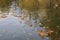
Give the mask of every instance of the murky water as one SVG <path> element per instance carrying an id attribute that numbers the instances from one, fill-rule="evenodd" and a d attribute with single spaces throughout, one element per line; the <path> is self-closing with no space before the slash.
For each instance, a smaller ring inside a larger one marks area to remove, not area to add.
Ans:
<path id="1" fill-rule="evenodd" d="M 6 15 L 8 17 L 4 17 L 6 16 L 2 17 L 2 19 L 0 16 L 0 40 L 49 40 L 49 38 L 47 37 L 43 37 L 39 36 L 36 32 L 36 30 L 40 29 L 45 30 L 42 28 L 37 26 L 39 25 L 36 25 L 35 20 L 30 20 L 32 21 L 26 20 L 21 20 L 21 18 L 19 17 L 15 17 L 11 14 L 16 13 L 19 15 L 21 15 L 21 12 L 22 11 L 16 12 L 19 10 L 15 10 L 13 11 L 11 13 L 11 10 L 8 14 L 7 12 L 8 15 Z M 31 27 L 30 28 L 28 24 L 32 23 L 34 25 Z M 1 15 L 3 16 L 4 15 L 0 14 Z M 3 14 L 5 15 L 5 13 Z M 19 12 L 20 14 L 18 14 Z M 14 10 L 14 7 L 13 8 Z"/>

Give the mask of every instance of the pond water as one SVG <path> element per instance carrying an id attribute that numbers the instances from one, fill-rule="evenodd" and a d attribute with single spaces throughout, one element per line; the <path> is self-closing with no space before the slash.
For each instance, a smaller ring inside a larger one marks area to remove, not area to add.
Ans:
<path id="1" fill-rule="evenodd" d="M 4 15 L 2 14 L 0 14 L 0 16 L 2 15 L 2 17 L 0 17 L 0 35 L 0 40 L 49 40 L 49 38 L 47 37 L 42 37 L 37 34 L 36 30 L 40 29 L 45 30 L 44 28 L 38 27 L 38 26 L 35 22 L 35 20 L 21 20 L 21 18 L 19 17 L 15 17 L 11 14 L 13 14 L 13 12 L 10 12 L 6 14 L 6 17 L 4 12 Z M 29 24 L 32 23 L 33 25 L 33 27 L 29 27 L 28 23 Z M 16 12 L 16 11 L 17 10 L 13 11 Z M 21 13 L 21 11 L 19 11 L 20 13 Z M 18 15 L 19 15 L 19 14 L 18 13 Z M 21 15 L 21 14 L 20 14 L 20 15 Z"/>

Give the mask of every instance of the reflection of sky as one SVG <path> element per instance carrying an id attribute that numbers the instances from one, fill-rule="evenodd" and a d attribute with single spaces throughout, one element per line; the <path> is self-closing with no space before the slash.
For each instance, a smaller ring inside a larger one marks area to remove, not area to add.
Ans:
<path id="1" fill-rule="evenodd" d="M 31 28 L 26 24 L 23 23 L 25 22 L 21 22 L 20 18 L 15 17 L 10 14 L 12 13 L 9 13 L 8 17 L 3 19 L 0 19 L 0 40 L 47 40 L 47 38 L 44 38 L 44 39 L 38 36 L 36 32 L 33 30 L 34 28 L 35 27 Z M 8 30 L 8 32 L 3 32 L 3 30 Z M 37 28 L 37 27 L 36 26 L 36 28 Z M 48 38 L 48 40 L 49 40 L 49 39 Z"/>
<path id="2" fill-rule="evenodd" d="M 28 20 L 22 21 L 20 18 L 16 17 L 15 17 L 11 15 L 12 13 L 8 13 L 10 14 L 6 17 L 8 18 L 4 18 L 0 19 L 0 40 L 49 40 L 48 37 L 45 37 L 43 38 L 39 36 L 38 35 L 35 30 L 39 29 L 43 29 L 41 28 L 39 28 L 37 24 L 33 23 L 36 21 L 34 20 L 30 21 Z M 19 15 L 17 16 L 21 16 L 20 12 L 21 14 L 21 9 L 20 11 L 18 10 L 19 8 L 17 6 L 17 10 L 14 10 L 13 13 L 16 13 Z M 33 25 L 33 27 L 30 27 L 27 25 L 31 22 Z M 15 8 L 14 3 L 13 3 L 11 7 L 12 7 L 13 10 Z M 4 30 L 8 30 L 8 32 L 4 32 Z M 17 12 L 17 11 L 18 11 L 18 12 Z"/>

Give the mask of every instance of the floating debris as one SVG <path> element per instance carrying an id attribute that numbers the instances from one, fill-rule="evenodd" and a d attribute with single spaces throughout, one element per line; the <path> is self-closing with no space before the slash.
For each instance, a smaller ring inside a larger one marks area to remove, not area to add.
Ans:
<path id="1" fill-rule="evenodd" d="M 48 36 L 48 35 L 45 31 L 41 30 L 37 30 L 38 35 L 41 36 Z"/>
<path id="2" fill-rule="evenodd" d="M 2 15 L 1 17 L 0 15 L 0 18 L 6 18 L 7 16 L 6 15 Z"/>
<path id="3" fill-rule="evenodd" d="M 24 20 L 24 17 L 21 17 L 21 20 Z"/>
<path id="4" fill-rule="evenodd" d="M 29 27 L 32 27 L 34 25 L 30 24 L 29 23 Z"/>
<path id="5" fill-rule="evenodd" d="M 4 32 L 8 32 L 8 30 L 6 29 L 4 30 L 2 31 Z"/>
<path id="6" fill-rule="evenodd" d="M 17 14 L 11 14 L 15 17 L 17 17 Z"/>
<path id="7" fill-rule="evenodd" d="M 46 33 L 50 34 L 55 31 L 52 30 L 50 29 L 46 31 L 48 32 Z"/>

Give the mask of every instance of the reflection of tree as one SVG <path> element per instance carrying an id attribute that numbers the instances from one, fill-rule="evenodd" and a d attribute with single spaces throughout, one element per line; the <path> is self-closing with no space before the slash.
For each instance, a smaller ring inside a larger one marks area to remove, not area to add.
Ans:
<path id="1" fill-rule="evenodd" d="M 19 4 L 22 9 L 25 9 L 29 11 L 29 15 L 31 19 L 31 15 L 34 14 L 36 14 L 33 16 L 37 18 L 37 13 L 38 15 L 37 11 L 39 10 L 38 1 L 39 0 L 19 0 L 20 3 Z M 33 13 L 32 14 L 32 12 L 33 12 Z"/>
<path id="2" fill-rule="evenodd" d="M 8 0 L 0 0 L 0 7 L 7 7 L 8 5 Z"/>
<path id="3" fill-rule="evenodd" d="M 47 29 L 48 36 L 52 38 L 52 40 L 58 40 L 59 37 L 60 35 L 60 3 L 59 3 L 59 0 L 57 1 L 57 0 L 50 0 L 48 4 L 46 1 L 48 0 L 45 0 L 45 1 L 41 2 L 41 0 L 38 1 L 36 0 L 19 0 L 20 3 L 19 3 L 19 5 L 22 9 L 25 9 L 29 11 L 29 14 L 31 18 L 31 16 L 34 16 L 35 21 L 39 17 L 37 11 L 41 11 L 39 9 L 41 9 L 41 8 L 43 9 L 44 8 L 48 9 L 46 11 L 47 11 L 47 14 L 46 17 L 43 17 L 41 21 L 42 24 L 45 26 L 46 29 Z M 40 2 L 39 1 L 40 1 Z M 44 3 L 45 2 L 45 3 Z M 41 16 L 42 17 L 42 16 Z"/>
<path id="4" fill-rule="evenodd" d="M 8 7 L 9 5 L 8 0 L 0 0 L 0 11 L 4 12 L 7 11 L 8 11 Z"/>
<path id="5" fill-rule="evenodd" d="M 45 9 L 48 2 L 49 4 L 49 1 L 47 0 L 46 1 L 40 0 L 19 0 L 19 5 L 21 8 L 22 9 L 28 10 L 27 16 L 28 14 L 31 20 L 32 19 L 37 20 L 40 13 L 38 12 L 42 9 L 46 10 Z"/>
<path id="6" fill-rule="evenodd" d="M 59 0 L 58 1 L 54 0 L 49 0 L 51 1 L 50 4 L 47 14 L 47 18 L 44 18 L 42 21 L 42 22 L 48 31 L 49 29 L 55 31 L 52 33 L 48 35 L 53 39 L 51 40 L 58 40 L 58 39 L 60 35 L 60 10 L 59 12 L 60 8 L 60 7 L 59 3 L 60 5 Z M 47 29 L 47 27 L 48 27 L 48 28 Z"/>

